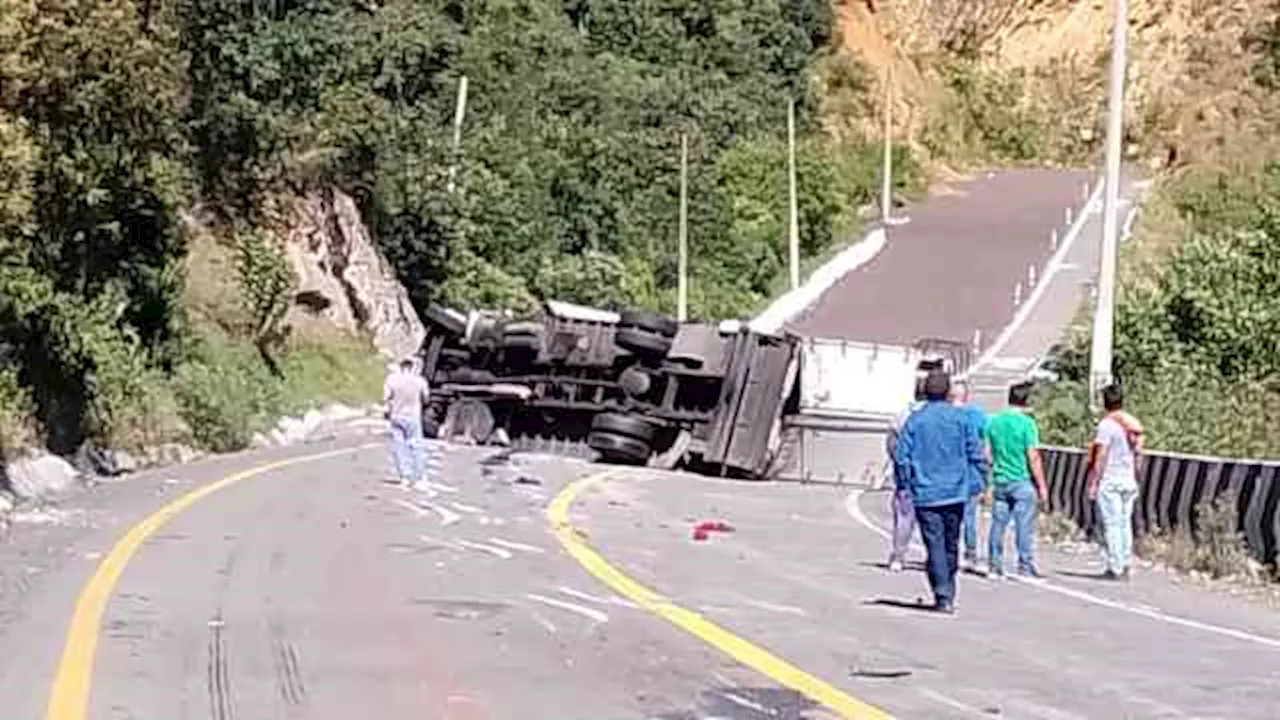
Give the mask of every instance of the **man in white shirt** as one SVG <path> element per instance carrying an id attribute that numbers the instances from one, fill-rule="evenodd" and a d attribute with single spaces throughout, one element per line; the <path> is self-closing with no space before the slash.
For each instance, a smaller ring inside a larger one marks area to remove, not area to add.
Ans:
<path id="1" fill-rule="evenodd" d="M 423 436 L 422 415 L 430 396 L 428 384 L 421 376 L 414 372 L 414 360 L 406 358 L 400 362 L 397 370 L 388 375 L 384 383 L 385 414 L 390 423 L 391 447 L 399 479 L 403 485 L 412 486 L 425 479 L 425 459 L 423 455 Z"/>
<path id="2" fill-rule="evenodd" d="M 1120 387 L 1112 384 L 1102 390 L 1102 399 L 1106 413 L 1099 422 L 1090 452 L 1087 480 L 1087 491 L 1090 499 L 1095 500 L 1104 525 L 1107 550 L 1105 577 L 1109 579 L 1128 579 L 1133 543 L 1133 513 L 1139 490 L 1137 479 L 1139 475 L 1143 428 L 1133 416 L 1123 412 L 1123 395 Z"/>

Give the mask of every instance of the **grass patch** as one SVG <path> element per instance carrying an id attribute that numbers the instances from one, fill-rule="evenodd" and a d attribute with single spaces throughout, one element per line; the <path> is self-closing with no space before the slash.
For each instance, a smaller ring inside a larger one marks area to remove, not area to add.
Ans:
<path id="1" fill-rule="evenodd" d="M 255 433 L 267 430 L 282 416 L 298 414 L 330 403 L 365 404 L 377 400 L 384 374 L 384 363 L 369 347 L 354 340 L 332 345 L 300 345 L 289 347 L 279 361 L 280 375 L 272 373 L 251 342 L 216 333 L 208 333 L 199 342 L 190 359 L 178 368 L 172 379 L 173 391 L 179 402 L 179 411 L 193 439 L 202 447 L 219 453 L 247 448 Z"/>

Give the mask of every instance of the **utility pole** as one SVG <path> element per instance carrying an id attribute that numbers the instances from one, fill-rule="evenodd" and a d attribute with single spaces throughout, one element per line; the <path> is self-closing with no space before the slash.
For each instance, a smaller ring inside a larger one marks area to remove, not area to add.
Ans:
<path id="1" fill-rule="evenodd" d="M 890 225 L 892 209 L 892 104 L 893 100 L 892 87 L 892 63 L 886 69 L 884 101 L 883 157 L 882 166 L 881 213 L 882 224 Z"/>
<path id="2" fill-rule="evenodd" d="M 681 133 L 680 190 L 679 215 L 678 295 L 677 300 L 677 320 L 682 323 L 687 321 L 688 313 L 688 239 L 687 235 L 688 191 L 688 135 Z"/>
<path id="3" fill-rule="evenodd" d="M 451 195 L 455 190 L 456 176 L 458 169 L 458 163 L 460 159 L 460 149 L 467 97 L 468 78 L 464 75 L 459 78 L 453 128 L 452 148 L 453 156 L 449 171 L 448 191 Z"/>
<path id="4" fill-rule="evenodd" d="M 1100 390 L 1113 380 L 1113 356 L 1114 316 L 1117 252 L 1119 189 L 1123 134 L 1124 87 L 1127 63 L 1126 57 L 1128 25 L 1127 0 L 1114 0 L 1114 22 L 1109 95 L 1101 257 L 1097 283 L 1097 293 L 1091 340 L 1090 367 L 1090 402 L 1096 403 Z"/>
<path id="5" fill-rule="evenodd" d="M 789 177 L 789 209 L 790 213 L 788 238 L 789 244 L 789 258 L 790 286 L 792 290 L 798 288 L 800 283 L 799 274 L 799 234 L 796 165 L 795 130 L 795 102 L 793 97 L 788 104 Z"/>

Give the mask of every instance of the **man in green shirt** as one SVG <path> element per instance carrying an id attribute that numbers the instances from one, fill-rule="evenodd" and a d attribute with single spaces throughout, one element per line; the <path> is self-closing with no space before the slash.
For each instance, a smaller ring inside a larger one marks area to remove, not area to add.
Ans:
<path id="1" fill-rule="evenodd" d="M 1003 558 L 1004 537 L 1011 516 L 1014 522 L 1019 574 L 1028 577 L 1040 577 L 1034 561 L 1035 522 L 1038 501 L 1048 499 L 1040 453 L 1038 428 L 1027 407 L 1031 390 L 1029 382 L 1010 387 L 1007 408 L 989 419 L 987 426 L 987 440 L 991 449 L 992 470 L 990 492 L 992 514 L 989 538 L 989 553 L 990 571 L 994 578 L 1004 575 Z"/>

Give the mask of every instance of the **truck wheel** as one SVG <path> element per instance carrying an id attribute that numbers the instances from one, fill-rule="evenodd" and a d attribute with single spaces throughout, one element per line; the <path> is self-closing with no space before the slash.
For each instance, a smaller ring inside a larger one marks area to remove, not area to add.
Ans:
<path id="1" fill-rule="evenodd" d="M 619 328 L 634 328 L 650 332 L 668 338 L 674 338 L 678 331 L 679 325 L 675 319 L 652 312 L 640 310 L 626 310 L 620 313 Z"/>
<path id="2" fill-rule="evenodd" d="M 656 435 L 656 428 L 654 424 L 638 416 L 618 413 L 606 413 L 596 414 L 592 419 L 591 428 L 592 432 L 601 432 L 636 439 L 647 445 L 651 445 Z"/>
<path id="3" fill-rule="evenodd" d="M 628 327 L 623 327 L 618 329 L 615 335 L 615 346 L 641 355 L 664 356 L 672 349 L 672 338 L 636 328 Z"/>
<path id="4" fill-rule="evenodd" d="M 593 432 L 588 435 L 588 446 L 600 453 L 603 461 L 621 464 L 642 464 L 646 462 L 652 450 L 649 445 L 636 439 L 605 432 Z"/>
<path id="5" fill-rule="evenodd" d="M 433 303 L 426 308 L 423 314 L 423 319 L 444 331 L 454 336 L 462 336 L 466 330 L 466 320 L 460 319 L 443 306 Z"/>

